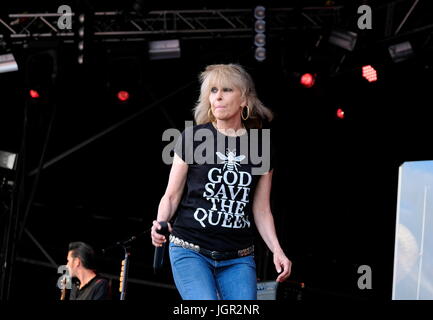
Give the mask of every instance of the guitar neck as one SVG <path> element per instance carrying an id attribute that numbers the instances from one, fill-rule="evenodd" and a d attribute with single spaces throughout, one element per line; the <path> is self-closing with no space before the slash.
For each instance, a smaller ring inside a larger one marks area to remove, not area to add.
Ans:
<path id="1" fill-rule="evenodd" d="M 61 289 L 61 293 L 60 300 L 65 300 L 66 294 L 66 288 L 62 288 L 64 289 Z"/>

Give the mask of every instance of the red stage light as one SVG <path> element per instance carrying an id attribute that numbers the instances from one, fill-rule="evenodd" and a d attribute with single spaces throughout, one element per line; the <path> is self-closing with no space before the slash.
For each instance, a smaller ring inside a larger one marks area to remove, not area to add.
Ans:
<path id="1" fill-rule="evenodd" d="M 33 98 L 39 98 L 40 96 L 38 92 L 38 91 L 31 89 L 29 92 L 29 93 L 32 99 Z"/>
<path id="2" fill-rule="evenodd" d="M 344 111 L 340 108 L 338 109 L 336 114 L 338 118 L 343 119 L 344 119 Z"/>
<path id="3" fill-rule="evenodd" d="M 315 81 L 315 76 L 309 73 L 306 73 L 302 75 L 300 81 L 301 85 L 307 88 L 311 88 L 314 85 Z"/>
<path id="4" fill-rule="evenodd" d="M 370 82 L 373 82 L 377 80 L 377 73 L 375 69 L 370 65 L 367 65 L 362 67 L 362 76 Z"/>
<path id="5" fill-rule="evenodd" d="M 126 91 L 120 91 L 117 93 L 117 97 L 120 101 L 124 102 L 128 100 L 129 98 L 129 93 Z"/>

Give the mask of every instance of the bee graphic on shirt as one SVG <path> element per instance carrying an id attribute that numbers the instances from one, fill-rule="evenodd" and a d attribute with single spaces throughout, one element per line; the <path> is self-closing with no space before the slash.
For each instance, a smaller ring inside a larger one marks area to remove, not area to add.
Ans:
<path id="1" fill-rule="evenodd" d="M 241 161 L 246 157 L 243 155 L 236 156 L 236 149 L 232 150 L 231 152 L 228 148 L 226 151 L 226 156 L 219 152 L 216 152 L 217 156 L 222 160 L 223 160 L 224 165 L 223 170 L 228 169 L 228 171 L 235 171 L 237 172 L 238 170 L 236 166 L 240 166 L 239 162 Z"/>

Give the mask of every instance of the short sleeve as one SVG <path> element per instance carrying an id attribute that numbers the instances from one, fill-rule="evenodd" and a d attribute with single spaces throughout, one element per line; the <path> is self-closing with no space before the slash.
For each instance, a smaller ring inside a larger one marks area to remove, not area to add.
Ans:
<path id="1" fill-rule="evenodd" d="M 175 145 L 174 151 L 184 162 L 185 160 L 185 146 L 184 148 L 185 142 L 184 144 L 185 138 L 185 131 L 183 131 L 181 135 L 180 134 Z"/>
<path id="2" fill-rule="evenodd" d="M 193 127 L 187 127 L 182 133 L 179 137 L 174 149 L 174 151 L 184 162 L 189 163 L 187 164 L 193 163 L 193 157 L 194 143 L 193 138 L 194 134 Z"/>
<path id="3" fill-rule="evenodd" d="M 263 167 L 264 173 L 271 171 L 275 167 L 276 155 L 275 143 L 274 143 L 270 129 L 265 129 L 263 131 L 262 129 L 261 142 L 261 155 L 263 158 Z"/>

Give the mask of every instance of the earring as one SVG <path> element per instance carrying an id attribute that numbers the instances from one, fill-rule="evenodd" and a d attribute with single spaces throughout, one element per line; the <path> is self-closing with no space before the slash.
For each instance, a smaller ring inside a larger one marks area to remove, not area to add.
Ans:
<path id="1" fill-rule="evenodd" d="M 241 114 L 241 118 L 245 121 L 249 118 L 250 114 L 250 110 L 248 106 L 245 106 L 242 110 Z M 244 111 L 246 107 L 247 111 L 247 115 L 248 116 L 244 117 Z"/>

